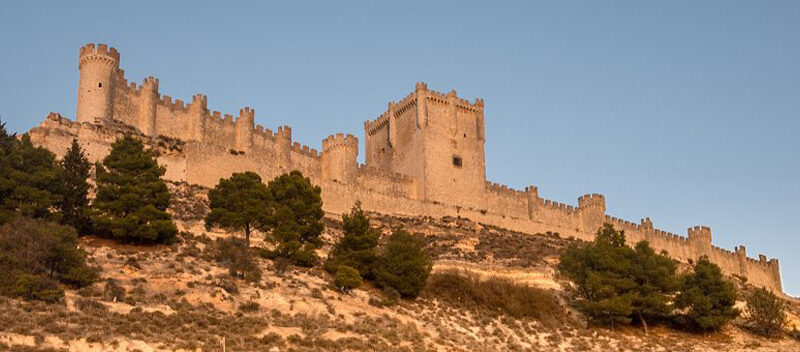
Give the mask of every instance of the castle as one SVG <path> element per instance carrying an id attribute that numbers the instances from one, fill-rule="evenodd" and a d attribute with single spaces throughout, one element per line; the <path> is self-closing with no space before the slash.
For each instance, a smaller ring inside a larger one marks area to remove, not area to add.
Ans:
<path id="1" fill-rule="evenodd" d="M 744 246 L 739 246 L 732 252 L 712 245 L 711 229 L 703 226 L 689 227 L 687 238 L 656 229 L 648 217 L 636 224 L 607 215 L 604 195 L 592 194 L 579 197 L 577 207 L 541 198 L 535 185 L 518 190 L 487 181 L 485 171 L 484 102 L 480 99 L 470 102 L 460 98 L 452 91 L 446 94 L 432 91 L 423 83 L 416 84 L 415 90 L 398 102 L 390 102 L 385 112 L 375 119 L 364 122 L 366 164 L 357 163 L 359 144 L 356 137 L 339 133 L 323 140 L 321 151 L 293 142 L 291 127 L 282 125 L 275 131 L 254 124 L 255 111 L 247 107 L 241 109 L 237 117 L 208 110 L 206 95 L 193 95 L 190 103 L 159 93 L 159 80 L 149 76 L 140 84 L 129 82 L 120 68 L 120 53 L 104 44 L 88 44 L 79 50 L 80 77 L 76 122 L 53 113 L 29 133 L 33 141 L 62 157 L 74 137 L 78 139 L 92 162 L 101 160 L 109 151 L 114 140 L 125 133 L 133 133 L 158 152 L 158 163 L 166 167 L 165 179 L 211 187 L 234 172 L 255 171 L 266 181 L 290 170 L 299 170 L 321 188 L 325 212 L 340 214 L 347 212 L 356 201 L 361 201 L 364 209 L 384 214 L 408 216 L 456 216 L 529 234 L 551 232 L 591 241 L 598 228 L 607 222 L 624 231 L 630 244 L 646 239 L 655 249 L 667 251 L 671 257 L 684 262 L 706 255 L 727 274 L 747 278 L 749 283 L 782 292 L 778 260 L 759 255 L 757 260 L 748 257 Z"/>

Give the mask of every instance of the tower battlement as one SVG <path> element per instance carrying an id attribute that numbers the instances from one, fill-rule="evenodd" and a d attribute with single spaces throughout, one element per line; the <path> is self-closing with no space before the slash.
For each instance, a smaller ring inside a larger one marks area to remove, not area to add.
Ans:
<path id="1" fill-rule="evenodd" d="M 116 48 L 110 47 L 106 44 L 98 44 L 90 43 L 80 48 L 79 55 L 79 67 L 82 67 L 86 62 L 95 61 L 117 68 L 120 62 L 120 55 Z"/>

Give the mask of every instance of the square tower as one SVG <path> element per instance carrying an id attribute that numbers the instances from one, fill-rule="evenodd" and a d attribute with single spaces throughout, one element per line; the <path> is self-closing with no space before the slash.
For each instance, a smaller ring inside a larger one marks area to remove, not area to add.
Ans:
<path id="1" fill-rule="evenodd" d="M 398 102 L 390 102 L 387 111 L 375 120 L 365 122 L 366 162 L 368 166 L 416 177 L 418 182 L 417 196 L 421 199 L 477 209 L 486 209 L 485 192 L 486 186 L 484 145 L 485 141 L 483 100 L 477 98 L 474 103 L 458 98 L 455 91 L 445 94 L 428 90 L 426 83 L 418 83 L 414 92 Z"/>

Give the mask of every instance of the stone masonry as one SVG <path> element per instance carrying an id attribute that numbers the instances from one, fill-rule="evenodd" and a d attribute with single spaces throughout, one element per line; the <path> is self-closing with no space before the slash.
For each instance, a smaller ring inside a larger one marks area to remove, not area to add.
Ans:
<path id="1" fill-rule="evenodd" d="M 335 215 L 347 212 L 356 201 L 361 201 L 366 210 L 392 215 L 415 216 L 458 216 L 528 234 L 550 231 L 589 241 L 605 221 L 624 231 L 630 244 L 646 239 L 655 249 L 667 251 L 672 257 L 685 262 L 706 255 L 726 273 L 747 278 L 749 283 L 782 292 L 778 260 L 759 255 L 758 259 L 749 258 L 743 245 L 729 251 L 712 245 L 710 227 L 692 226 L 685 237 L 655 229 L 649 218 L 633 223 L 607 215 L 604 195 L 592 194 L 579 197 L 577 207 L 541 198 L 535 185 L 518 191 L 486 180 L 484 145 L 484 100 L 467 101 L 458 97 L 455 90 L 445 94 L 429 90 L 425 83 L 417 83 L 414 91 L 398 102 L 389 102 L 387 110 L 375 119 L 364 123 L 366 164 L 357 163 L 358 139 L 352 135 L 334 134 L 323 140 L 321 152 L 293 141 L 290 126 L 280 126 L 274 131 L 254 124 L 255 110 L 243 107 L 236 117 L 207 109 L 207 96 L 196 94 L 187 102 L 159 93 L 159 80 L 149 76 L 140 84 L 129 82 L 120 68 L 120 53 L 104 44 L 88 44 L 79 50 L 80 77 L 76 120 L 72 121 L 53 112 L 30 133 L 33 142 L 62 156 L 76 137 L 92 162 L 99 161 L 109 152 L 111 143 L 124 133 L 134 134 L 159 152 L 159 162 L 167 168 L 166 179 L 212 187 L 235 172 L 255 171 L 266 181 L 290 170 L 299 170 L 322 188 L 324 210 Z"/>

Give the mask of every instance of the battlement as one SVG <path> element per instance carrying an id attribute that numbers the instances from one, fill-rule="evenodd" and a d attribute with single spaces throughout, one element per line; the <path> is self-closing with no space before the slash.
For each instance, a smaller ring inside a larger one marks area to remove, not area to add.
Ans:
<path id="1" fill-rule="evenodd" d="M 90 43 L 80 48 L 79 57 L 79 67 L 90 61 L 97 61 L 111 66 L 115 68 L 119 66 L 120 59 L 120 55 L 116 48 L 110 47 L 106 44 L 98 44 Z"/>
<path id="2" fill-rule="evenodd" d="M 159 91 L 158 90 L 159 84 L 159 80 L 152 76 L 146 77 L 143 81 L 141 88 L 143 90 L 147 90 L 155 92 Z"/>
<path id="3" fill-rule="evenodd" d="M 690 239 L 696 239 L 700 240 L 704 242 L 711 242 L 712 237 L 711 236 L 711 228 L 704 226 L 696 226 L 687 229 L 688 237 Z"/>
<path id="4" fill-rule="evenodd" d="M 249 107 L 245 107 L 241 109 L 240 109 L 238 118 L 236 119 L 244 119 L 247 121 L 254 121 L 254 117 L 255 113 L 254 109 L 253 109 Z"/>
<path id="5" fill-rule="evenodd" d="M 327 152 L 335 148 L 355 148 L 357 151 L 358 145 L 358 139 L 351 134 L 347 134 L 346 136 L 342 133 L 338 133 L 335 135 L 331 135 L 322 141 L 322 147 L 323 153 Z"/>
<path id="6" fill-rule="evenodd" d="M 596 194 L 587 194 L 582 196 L 578 198 L 578 207 L 582 209 L 593 207 L 601 207 L 605 208 L 605 199 L 603 195 L 594 193 Z"/>

